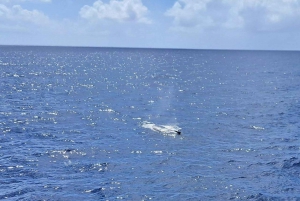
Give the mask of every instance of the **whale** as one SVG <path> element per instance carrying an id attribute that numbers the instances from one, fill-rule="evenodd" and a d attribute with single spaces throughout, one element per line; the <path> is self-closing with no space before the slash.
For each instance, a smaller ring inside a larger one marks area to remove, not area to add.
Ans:
<path id="1" fill-rule="evenodd" d="M 175 125 L 157 125 L 153 123 L 145 121 L 142 123 L 142 127 L 147 128 L 153 131 L 161 133 L 167 135 L 181 135 L 181 128 Z"/>

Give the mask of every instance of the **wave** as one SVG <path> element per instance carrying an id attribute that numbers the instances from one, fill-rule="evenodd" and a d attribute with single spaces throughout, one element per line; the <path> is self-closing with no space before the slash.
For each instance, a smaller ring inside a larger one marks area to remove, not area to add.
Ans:
<path id="1" fill-rule="evenodd" d="M 284 160 L 282 167 L 283 169 L 298 168 L 300 167 L 300 160 L 296 157 L 292 157 L 289 159 Z"/>
<path id="2" fill-rule="evenodd" d="M 176 135 L 180 135 L 181 133 L 181 128 L 176 125 L 157 125 L 153 123 L 145 121 L 141 123 L 143 128 L 151 129 L 153 131 L 161 133 L 167 135 L 172 135 L 172 136 Z"/>

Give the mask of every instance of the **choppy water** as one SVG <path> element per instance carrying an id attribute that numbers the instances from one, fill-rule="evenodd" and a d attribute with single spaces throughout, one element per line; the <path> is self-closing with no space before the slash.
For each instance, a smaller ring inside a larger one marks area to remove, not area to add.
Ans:
<path id="1" fill-rule="evenodd" d="M 99 48 L 18 47 L 0 46 L 0 199 L 15 200 L 215 200 L 300 200 L 300 160 L 299 129 L 300 106 L 299 102 L 300 88 L 300 52 L 173 50 Z M 150 129 L 154 126 L 181 129 L 181 135 L 171 135 L 163 130 Z M 152 127 L 145 127 L 144 122 L 148 122 Z"/>

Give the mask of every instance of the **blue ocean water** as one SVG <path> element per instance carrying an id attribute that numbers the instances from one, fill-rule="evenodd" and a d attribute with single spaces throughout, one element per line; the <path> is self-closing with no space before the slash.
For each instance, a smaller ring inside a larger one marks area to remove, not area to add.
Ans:
<path id="1" fill-rule="evenodd" d="M 300 121 L 300 52 L 280 51 L 240 51 L 100 48 L 0 46 L 0 199 L 11 200 L 300 200 Z M 165 126 L 182 130 L 180 135 L 155 129 L 148 125 Z"/>

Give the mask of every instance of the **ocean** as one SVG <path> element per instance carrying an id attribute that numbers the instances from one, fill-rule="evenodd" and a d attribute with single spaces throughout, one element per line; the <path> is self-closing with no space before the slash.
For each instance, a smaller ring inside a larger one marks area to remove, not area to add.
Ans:
<path id="1" fill-rule="evenodd" d="M 280 200 L 300 200 L 300 122 L 300 51 L 250 51 L 208 50 L 152 49 L 60 47 L 0 46 L 0 200 L 47 200 L 51 201 L 86 200 Z"/>

